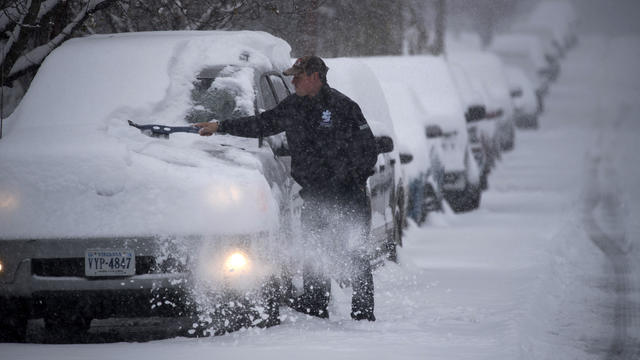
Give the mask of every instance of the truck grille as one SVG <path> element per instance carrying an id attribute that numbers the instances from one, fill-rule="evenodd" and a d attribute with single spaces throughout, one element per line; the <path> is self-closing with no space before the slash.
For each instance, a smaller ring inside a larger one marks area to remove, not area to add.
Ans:
<path id="1" fill-rule="evenodd" d="M 51 277 L 85 277 L 85 258 L 56 258 L 54 259 L 32 259 L 31 264 L 31 269 L 32 275 Z M 168 259 L 159 264 L 156 261 L 155 257 L 151 256 L 135 256 L 136 266 L 136 275 L 159 273 L 180 272 L 184 271 L 183 266 L 175 266 L 176 262 Z"/>

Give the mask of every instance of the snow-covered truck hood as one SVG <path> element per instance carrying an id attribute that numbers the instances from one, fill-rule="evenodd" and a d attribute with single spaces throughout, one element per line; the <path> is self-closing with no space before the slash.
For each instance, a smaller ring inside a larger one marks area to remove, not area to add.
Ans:
<path id="1" fill-rule="evenodd" d="M 187 147 L 177 149 L 165 140 L 150 140 L 146 144 L 128 145 L 115 143 L 81 148 L 74 146 L 61 146 L 48 153 L 18 147 L 0 146 L 0 162 L 3 170 L 0 179 L 0 239 L 25 238 L 88 237 L 168 235 L 244 234 L 270 230 L 278 219 L 278 207 L 258 160 L 251 154 L 238 148 L 199 144 L 200 150 Z"/>
<path id="2" fill-rule="evenodd" d="M 204 139 L 192 134 L 174 134 L 170 140 L 148 138 L 126 124 L 128 119 L 141 123 L 160 123 L 172 125 L 186 125 L 184 117 L 193 106 L 190 95 L 196 75 L 206 66 L 235 64 L 260 69 L 285 69 L 289 64 L 290 46 L 282 40 L 261 32 L 171 32 L 104 35 L 70 40 L 51 53 L 40 68 L 21 104 L 5 123 L 5 136 L 0 142 L 0 238 L 98 236 L 171 234 L 244 233 L 267 228 L 277 222 L 276 194 L 272 193 L 262 171 L 260 161 L 249 152 L 258 151 L 255 140 L 245 140 L 223 136 Z"/>

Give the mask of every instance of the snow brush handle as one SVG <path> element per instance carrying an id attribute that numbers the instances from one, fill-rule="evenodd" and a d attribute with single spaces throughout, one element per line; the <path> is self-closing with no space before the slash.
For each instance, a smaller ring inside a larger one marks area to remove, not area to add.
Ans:
<path id="1" fill-rule="evenodd" d="M 154 137 L 158 137 L 162 136 L 166 138 L 171 134 L 176 132 L 191 133 L 199 133 L 200 129 L 194 126 L 168 126 L 164 125 L 152 124 L 141 125 L 128 120 L 129 125 L 138 129 L 142 132 L 149 135 Z"/>

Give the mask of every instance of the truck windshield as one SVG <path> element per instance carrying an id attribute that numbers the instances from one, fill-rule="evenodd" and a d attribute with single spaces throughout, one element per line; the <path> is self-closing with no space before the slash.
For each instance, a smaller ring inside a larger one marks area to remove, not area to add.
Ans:
<path id="1" fill-rule="evenodd" d="M 193 83 L 194 87 L 190 94 L 193 106 L 186 118 L 188 122 L 194 123 L 215 120 L 222 120 L 253 115 L 255 111 L 254 68 L 230 65 L 226 66 L 204 69 Z"/>

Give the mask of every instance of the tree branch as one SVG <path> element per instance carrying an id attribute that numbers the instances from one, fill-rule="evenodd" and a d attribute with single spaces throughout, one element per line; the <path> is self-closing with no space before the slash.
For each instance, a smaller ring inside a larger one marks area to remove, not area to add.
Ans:
<path id="1" fill-rule="evenodd" d="M 9 73 L 5 78 L 5 83 L 9 83 L 20 77 L 29 71 L 38 67 L 50 52 L 70 37 L 73 32 L 79 28 L 83 24 L 87 17 L 95 12 L 111 5 L 116 0 L 90 0 L 87 4 L 84 10 L 77 15 L 72 22 L 67 25 L 60 33 L 47 43 L 33 49 L 26 54 L 21 56 L 16 60 Z"/>

